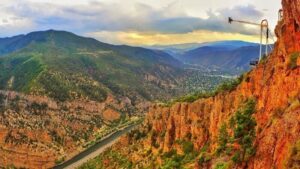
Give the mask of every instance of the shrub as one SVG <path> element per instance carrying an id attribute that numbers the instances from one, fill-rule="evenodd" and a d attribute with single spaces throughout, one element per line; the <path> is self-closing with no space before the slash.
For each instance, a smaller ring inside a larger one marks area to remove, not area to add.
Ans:
<path id="1" fill-rule="evenodd" d="M 46 110 L 48 108 L 48 104 L 46 103 L 42 103 L 40 104 L 36 102 L 33 102 L 31 105 L 31 109 L 36 110 L 43 111 L 41 110 Z"/>
<path id="2" fill-rule="evenodd" d="M 184 161 L 184 156 L 178 155 L 176 150 L 174 149 L 170 150 L 172 151 L 167 152 L 162 155 L 163 163 L 161 167 L 161 169 L 167 169 L 171 168 L 173 169 L 177 169 L 181 168 L 182 164 Z"/>
<path id="3" fill-rule="evenodd" d="M 205 152 L 203 152 L 202 154 L 201 152 L 199 159 L 198 160 L 198 164 L 201 165 L 210 161 L 211 161 L 212 157 L 211 155 Z"/>
<path id="4" fill-rule="evenodd" d="M 215 167 L 214 169 L 227 169 L 228 168 L 226 164 L 222 163 L 218 163 Z"/>
<path id="5" fill-rule="evenodd" d="M 232 135 L 229 135 L 227 126 L 226 122 L 222 125 L 219 131 L 218 142 L 217 155 L 220 155 L 221 153 L 225 153 L 230 156 L 232 150 L 232 144 L 234 143 L 238 144 L 240 148 L 234 152 L 234 154 L 232 157 L 232 161 L 236 163 L 247 161 L 252 156 L 255 154 L 255 148 L 253 144 L 256 135 L 255 131 L 256 123 L 255 119 L 251 116 L 255 113 L 255 102 L 253 99 L 249 99 L 235 114 L 229 121 L 229 126 L 233 133 Z"/>
<path id="6" fill-rule="evenodd" d="M 174 149 L 170 150 L 170 151 L 165 153 L 162 155 L 164 159 L 165 158 L 170 158 L 176 154 L 177 154 L 177 151 Z"/>
<path id="7" fill-rule="evenodd" d="M 2 169 L 17 169 L 17 166 L 16 168 L 13 164 L 11 165 L 10 165 Z"/>
<path id="8" fill-rule="evenodd" d="M 188 154 L 193 152 L 194 148 L 194 146 L 192 142 L 188 141 L 183 141 L 182 143 L 182 147 L 185 154 Z"/>
<path id="9" fill-rule="evenodd" d="M 4 94 L 0 93 L 0 112 L 3 112 L 5 109 L 5 100 L 6 96 Z"/>
<path id="10" fill-rule="evenodd" d="M 57 164 L 60 164 L 64 162 L 65 161 L 65 157 L 62 157 L 58 159 L 54 162 Z"/>
<path id="11" fill-rule="evenodd" d="M 0 105 L 2 105 L 5 101 L 6 96 L 4 94 L 0 93 Z"/>
<path id="12" fill-rule="evenodd" d="M 167 130 L 163 130 L 160 134 L 160 137 L 163 138 L 165 137 L 166 131 Z"/>
<path id="13" fill-rule="evenodd" d="M 292 147 L 290 151 L 291 151 L 287 161 L 287 168 L 291 168 L 293 169 L 300 168 L 300 140 L 298 140 Z"/>
<path id="14" fill-rule="evenodd" d="M 132 130 L 129 134 L 128 132 L 129 139 L 130 138 L 136 141 L 141 139 L 147 136 L 147 133 L 143 132 L 145 131 L 141 131 L 138 129 L 134 129 L 136 130 Z"/>
<path id="15" fill-rule="evenodd" d="M 175 169 L 179 169 L 181 165 L 180 162 L 181 161 L 177 161 L 173 159 L 168 159 L 168 161 L 167 159 L 161 167 L 161 169 L 172 169 L 170 168 Z"/>
<path id="16" fill-rule="evenodd" d="M 252 116 L 254 112 L 255 114 L 255 101 L 251 99 L 247 101 L 244 107 L 244 108 L 237 112 L 235 116 L 236 124 L 235 128 L 234 129 L 234 139 L 239 141 L 238 142 L 238 143 L 241 147 L 241 151 L 242 155 L 240 160 L 242 161 L 246 160 L 255 153 L 255 149 L 253 145 L 254 140 L 256 135 L 255 132 L 256 122 L 254 118 Z"/>
<path id="17" fill-rule="evenodd" d="M 192 133 L 190 132 L 188 132 L 185 136 L 186 139 L 191 140 L 192 137 Z"/>
<path id="18" fill-rule="evenodd" d="M 154 142 L 152 146 L 155 148 L 159 148 L 161 146 L 156 142 Z"/>
<path id="19" fill-rule="evenodd" d="M 155 148 L 159 148 L 160 145 L 156 142 L 157 140 L 156 141 L 158 134 L 156 131 L 153 131 L 151 135 L 151 145 Z"/>
<path id="20" fill-rule="evenodd" d="M 238 152 L 235 152 L 232 158 L 232 161 L 235 163 L 240 163 L 241 162 L 240 159 L 241 155 L 240 151 L 236 151 Z"/>
<path id="21" fill-rule="evenodd" d="M 195 101 L 201 98 L 207 98 L 213 96 L 213 93 L 211 92 L 194 92 L 196 93 L 189 94 L 178 98 L 173 101 L 174 102 L 188 102 L 190 103 Z"/>
<path id="22" fill-rule="evenodd" d="M 227 130 L 227 126 L 225 122 L 221 127 L 219 131 L 218 144 L 217 153 L 219 156 L 221 152 L 225 151 L 227 147 L 227 143 L 229 142 L 229 135 Z"/>
<path id="23" fill-rule="evenodd" d="M 218 87 L 216 91 L 216 93 L 224 92 L 227 91 L 231 91 L 235 90 L 237 86 L 241 83 L 243 79 L 241 75 L 239 78 L 225 82 Z"/>
<path id="24" fill-rule="evenodd" d="M 297 59 L 299 58 L 300 54 L 299 52 L 294 52 L 296 53 L 292 53 L 290 56 L 290 59 L 288 65 L 288 66 L 290 69 L 294 69 L 297 68 Z"/>

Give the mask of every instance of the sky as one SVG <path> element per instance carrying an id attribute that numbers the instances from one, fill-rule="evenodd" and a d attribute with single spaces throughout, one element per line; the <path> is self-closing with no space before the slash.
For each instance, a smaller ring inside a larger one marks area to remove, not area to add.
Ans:
<path id="1" fill-rule="evenodd" d="M 270 29 L 274 29 L 277 22 L 278 15 L 278 11 L 281 7 L 281 0 L 0 0 L 0 37 L 8 37 L 20 34 L 25 34 L 34 31 L 47 30 L 52 29 L 69 31 L 82 36 L 91 37 L 103 42 L 115 44 L 123 44 L 139 46 L 150 45 L 164 45 L 188 43 L 197 43 L 226 40 L 241 40 L 254 42 L 258 42 L 259 27 L 237 24 L 228 24 L 227 19 L 230 16 L 235 19 L 239 19 L 258 23 L 263 19 L 268 19 L 270 25 Z"/>

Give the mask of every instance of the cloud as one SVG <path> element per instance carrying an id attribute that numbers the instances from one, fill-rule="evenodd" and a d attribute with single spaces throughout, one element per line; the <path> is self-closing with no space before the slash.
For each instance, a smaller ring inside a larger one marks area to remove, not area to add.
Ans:
<path id="1" fill-rule="evenodd" d="M 240 33 L 244 34 L 253 35 L 257 34 L 257 28 L 250 27 L 243 25 L 229 25 L 227 22 L 229 16 L 236 17 L 246 20 L 254 21 L 259 23 L 259 19 L 261 19 L 263 15 L 262 13 L 256 10 L 254 6 L 248 5 L 250 6 L 239 6 L 232 8 L 221 9 L 216 11 L 207 11 L 207 18 L 185 17 L 176 17 L 172 18 L 162 19 L 154 23 L 155 29 L 161 32 L 185 33 L 197 30 L 206 30 L 224 32 Z"/>
<path id="2" fill-rule="evenodd" d="M 171 33 L 173 34 L 167 33 L 168 34 L 160 33 L 156 33 L 130 32 L 126 32 L 118 31 L 116 32 L 104 31 L 87 33 L 86 36 L 90 36 L 105 42 L 107 43 L 120 44 L 128 44 L 136 46 L 147 45 L 158 45 L 156 44 L 165 45 L 175 44 L 194 43 L 198 43 L 214 41 L 229 40 L 242 40 L 246 41 L 257 42 L 258 37 L 250 35 L 245 35 L 238 33 L 232 33 L 218 32 L 203 30 L 197 30 L 199 31 L 194 31 L 186 33 Z"/>
<path id="3" fill-rule="evenodd" d="M 8 36 L 17 34 L 22 33 L 25 31 L 29 31 L 33 27 L 35 23 L 30 19 L 21 17 L 14 13 L 14 12 L 7 9 L 6 6 L 0 6 L 0 35 L 3 36 Z"/>
<path id="4" fill-rule="evenodd" d="M 183 11 L 181 11 L 176 2 L 168 5 L 168 6 L 157 9 L 145 4 L 139 3 L 130 4 L 124 7 L 122 3 L 103 3 L 94 1 L 87 4 L 66 6 L 50 3 L 28 2 L 18 3 L 9 7 L 9 10 L 24 18 L 30 19 L 41 27 L 49 26 L 56 27 L 69 27 L 78 31 L 89 31 L 93 30 L 112 31 L 145 31 L 179 33 L 184 33 L 196 30 L 210 30 L 228 32 L 239 31 L 237 32 L 251 34 L 252 32 L 242 26 L 238 26 L 239 29 L 233 28 L 227 25 L 226 21 L 228 16 L 238 16 L 245 19 L 257 20 L 257 19 L 262 17 L 262 13 L 256 10 L 254 6 L 240 6 L 229 9 L 222 9 L 215 11 L 207 11 L 208 18 L 203 19 L 189 16 Z"/>
<path id="5" fill-rule="evenodd" d="M 256 21 L 262 18 L 263 14 L 252 5 L 238 6 L 231 8 L 225 8 L 206 11 L 206 18 L 191 16 L 181 6 L 180 1 L 174 1 L 165 6 L 155 7 L 143 3 L 133 2 L 123 2 L 125 1 L 105 3 L 105 1 L 85 1 L 85 3 L 53 3 L 53 1 L 47 1 L 25 0 L 21 2 L 17 0 L 6 1 L 6 5 L 0 6 L 0 15 L 0 26 L 1 30 L 0 35 L 13 35 L 23 30 L 23 32 L 36 30 L 57 29 L 70 31 L 84 35 L 90 35 L 96 37 L 100 40 L 109 41 L 116 43 L 136 43 L 131 39 L 151 39 L 150 36 L 157 40 L 163 39 L 164 36 L 183 38 L 184 35 L 190 35 L 201 32 L 218 32 L 222 35 L 237 34 L 256 35 L 259 29 L 242 25 L 229 25 L 227 22 L 227 17 L 230 16 L 252 21 Z M 205 39 L 209 38 L 209 34 L 206 38 Z"/>

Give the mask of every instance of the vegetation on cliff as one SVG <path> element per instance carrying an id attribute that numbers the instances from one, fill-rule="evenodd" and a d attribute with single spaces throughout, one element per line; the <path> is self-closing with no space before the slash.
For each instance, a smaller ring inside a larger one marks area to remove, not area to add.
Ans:
<path id="1" fill-rule="evenodd" d="M 282 0 L 283 10 L 283 17 L 276 28 L 277 41 L 271 54 L 261 62 L 251 71 L 244 76 L 241 82 L 222 86 L 225 91 L 209 97 L 201 98 L 201 94 L 181 99 L 182 102 L 178 102 L 168 107 L 160 105 L 153 105 L 150 109 L 144 125 L 139 129 L 149 134 L 139 140 L 133 140 L 130 136 L 125 137 L 111 149 L 117 151 L 121 147 L 125 147 L 120 152 L 127 155 L 135 168 L 157 168 L 161 167 L 178 168 L 192 168 L 196 169 L 207 168 L 221 169 L 240 168 L 258 169 L 267 168 L 299 168 L 299 149 L 300 127 L 299 123 L 300 115 L 300 59 L 299 55 L 300 47 L 300 0 Z M 188 156 L 186 150 L 197 153 L 190 162 L 183 163 Z M 103 153 L 104 157 L 109 151 Z"/>
<path id="2" fill-rule="evenodd" d="M 297 61 L 300 56 L 300 52 L 295 52 L 293 53 L 292 53 L 289 59 L 289 63 L 287 64 L 289 64 L 289 68 L 292 69 L 298 68 L 297 67 Z"/>
<path id="3" fill-rule="evenodd" d="M 254 141 L 256 136 L 256 121 L 253 116 L 255 112 L 255 101 L 251 99 L 245 103 L 245 105 L 236 112 L 233 117 L 230 118 L 229 122 L 224 122 L 221 127 L 219 131 L 218 142 L 218 147 L 216 151 L 218 156 L 225 155 L 231 156 L 231 160 L 235 163 L 247 162 L 251 156 L 253 156 L 255 153 Z"/>
<path id="4" fill-rule="evenodd" d="M 188 134 L 182 139 L 175 140 L 172 147 L 169 151 L 163 152 L 162 148 L 157 141 L 159 137 L 164 137 L 153 131 L 151 135 L 147 135 L 145 130 L 135 130 L 128 134 L 127 138 L 128 144 L 126 148 L 117 152 L 122 156 L 126 156 L 127 151 L 132 151 L 144 157 L 141 161 L 137 162 L 131 158 L 125 158 L 129 168 L 154 168 L 160 165 L 160 169 L 167 169 L 172 168 L 177 169 L 184 168 L 188 168 L 196 162 L 200 166 L 204 167 L 210 165 L 212 159 L 216 158 L 220 159 L 218 164 L 214 168 L 224 168 L 246 162 L 255 154 L 255 149 L 254 142 L 256 135 L 256 122 L 252 115 L 256 112 L 255 107 L 256 105 L 254 99 L 249 99 L 242 104 L 236 113 L 232 116 L 228 122 L 224 122 L 219 131 L 218 140 L 218 148 L 211 153 L 208 148 L 208 144 L 199 149 L 195 149 L 194 144 L 191 140 L 192 138 Z M 85 164 L 80 168 L 104 168 L 123 167 L 124 162 L 110 156 L 116 152 L 116 147 L 107 150 L 101 155 Z M 139 142 L 145 139 L 149 138 L 151 141 L 151 148 L 145 148 Z M 225 157 L 231 159 L 233 163 L 230 163 L 224 159 Z M 108 165 L 109 162 L 114 165 Z M 149 127 L 144 126 L 149 129 Z"/>

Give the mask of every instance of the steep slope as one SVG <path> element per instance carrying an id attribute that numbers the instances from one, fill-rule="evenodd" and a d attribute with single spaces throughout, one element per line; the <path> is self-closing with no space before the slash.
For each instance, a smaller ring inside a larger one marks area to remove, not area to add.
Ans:
<path id="1" fill-rule="evenodd" d="M 212 98 L 200 99 L 192 103 L 178 103 L 170 107 L 155 105 L 150 109 L 144 125 L 138 130 L 133 132 L 123 139 L 119 143 L 102 155 L 86 164 L 82 168 L 90 167 L 115 168 L 121 167 L 134 168 L 238 168 L 260 169 L 283 168 L 299 168 L 300 116 L 300 22 L 300 0 L 282 0 L 284 15 L 283 20 L 278 22 L 276 29 L 277 40 L 274 50 L 265 61 L 261 62 L 258 66 L 244 76 L 240 84 L 234 89 L 222 91 Z M 120 147 L 128 147 L 121 150 Z"/>

